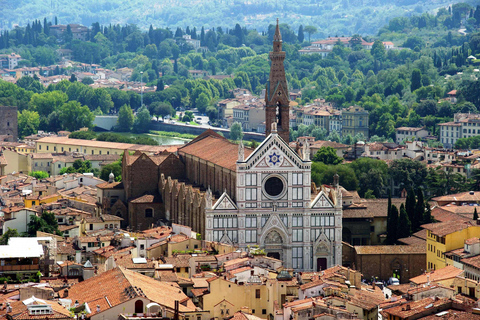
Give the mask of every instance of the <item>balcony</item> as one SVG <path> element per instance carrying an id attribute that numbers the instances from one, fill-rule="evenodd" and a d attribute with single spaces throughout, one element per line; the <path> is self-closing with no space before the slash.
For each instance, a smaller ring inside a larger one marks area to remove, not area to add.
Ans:
<path id="1" fill-rule="evenodd" d="M 28 271 L 32 271 L 39 270 L 39 266 L 38 264 L 35 264 L 31 265 L 10 265 L 0 266 L 0 272 L 11 272 Z"/>

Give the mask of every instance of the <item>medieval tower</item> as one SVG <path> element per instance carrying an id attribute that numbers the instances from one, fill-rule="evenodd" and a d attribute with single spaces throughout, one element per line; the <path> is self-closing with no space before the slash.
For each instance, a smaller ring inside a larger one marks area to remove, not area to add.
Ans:
<path id="1" fill-rule="evenodd" d="M 266 103 L 266 123 L 266 138 L 270 135 L 272 128 L 272 123 L 276 123 L 277 131 L 279 136 L 288 143 L 289 141 L 289 101 L 287 81 L 286 81 L 284 65 L 285 53 L 282 49 L 282 40 L 278 22 L 278 18 L 273 41 L 273 51 L 270 52 L 269 57 L 271 61 L 271 67 L 269 79 L 266 85 L 265 101 Z"/>

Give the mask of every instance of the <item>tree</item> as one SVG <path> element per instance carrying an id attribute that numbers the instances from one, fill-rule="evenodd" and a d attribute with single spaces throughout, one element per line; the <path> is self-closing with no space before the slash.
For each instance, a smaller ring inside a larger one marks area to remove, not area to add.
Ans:
<path id="1" fill-rule="evenodd" d="M 423 163 L 409 159 L 398 159 L 392 161 L 390 165 L 389 172 L 390 178 L 402 188 L 406 188 L 407 190 L 410 188 L 415 188 L 422 185 L 427 175 L 426 165 Z"/>
<path id="2" fill-rule="evenodd" d="M 205 113 L 209 103 L 209 99 L 207 94 L 205 93 L 201 93 L 195 101 L 195 107 L 197 108 L 199 112 L 203 114 Z"/>
<path id="3" fill-rule="evenodd" d="M 130 132 L 132 128 L 134 120 L 133 110 L 127 105 L 125 104 L 120 108 L 117 121 L 116 130 L 122 132 Z"/>
<path id="4" fill-rule="evenodd" d="M 299 42 L 302 43 L 303 43 L 304 39 L 304 32 L 303 25 L 300 25 L 299 30 L 298 28 L 298 33 L 297 37 Z"/>
<path id="5" fill-rule="evenodd" d="M 3 234 L 0 238 L 0 245 L 6 245 L 8 244 L 8 240 L 13 237 L 20 237 L 20 235 L 17 230 L 18 229 L 12 229 L 8 227 L 8 230 L 5 232 Z"/>
<path id="6" fill-rule="evenodd" d="M 413 92 L 423 86 L 422 85 L 421 79 L 422 77 L 421 72 L 419 69 L 415 69 L 412 71 L 411 78 L 411 82 L 410 89 L 411 87 L 411 92 Z"/>
<path id="7" fill-rule="evenodd" d="M 89 85 L 94 83 L 94 80 L 90 77 L 84 77 L 81 81 L 83 84 L 88 85 Z"/>
<path id="8" fill-rule="evenodd" d="M 122 172 L 122 168 L 121 159 L 119 160 L 114 162 L 110 164 L 108 164 L 102 167 L 102 169 L 100 173 L 100 178 L 103 180 L 108 181 L 110 173 L 114 173 L 114 180 L 118 182 L 122 180 L 122 175 L 121 177 Z"/>
<path id="9" fill-rule="evenodd" d="M 398 224 L 397 235 L 398 238 L 405 238 L 410 236 L 411 234 L 411 223 L 410 221 L 406 210 L 404 204 L 401 204 Z"/>
<path id="10" fill-rule="evenodd" d="M 378 40 L 376 40 L 372 46 L 371 53 L 374 58 L 378 60 L 383 61 L 385 57 L 386 53 L 386 50 L 384 45 L 382 41 Z"/>
<path id="11" fill-rule="evenodd" d="M 37 179 L 38 180 L 45 179 L 49 177 L 49 174 L 47 172 L 43 171 L 31 171 L 33 172 L 29 172 L 29 176 L 31 176 Z"/>
<path id="12" fill-rule="evenodd" d="M 34 79 L 33 77 L 27 76 L 23 76 L 23 77 L 19 79 L 16 83 L 17 86 L 24 89 L 29 91 L 33 91 L 35 93 L 40 93 L 44 92 L 45 88 L 44 87 L 39 81 Z"/>
<path id="13" fill-rule="evenodd" d="M 175 115 L 175 111 L 171 104 L 167 102 L 155 102 L 150 105 L 150 110 L 152 114 L 156 116 L 160 116 L 164 118 L 169 115 L 174 116 Z"/>
<path id="14" fill-rule="evenodd" d="M 150 128 L 151 118 L 150 112 L 149 111 L 146 106 L 141 106 L 138 110 L 136 117 L 134 118 L 133 127 L 133 131 L 137 133 L 148 132 Z"/>
<path id="15" fill-rule="evenodd" d="M 307 32 L 309 36 L 309 42 L 311 42 L 311 34 L 315 34 L 317 32 L 317 28 L 314 26 L 308 25 L 310 26 L 305 26 L 304 31 L 305 32 Z"/>
<path id="16" fill-rule="evenodd" d="M 44 211 L 40 217 L 33 215 L 30 217 L 30 221 L 27 226 L 27 231 L 30 236 L 36 236 L 37 231 L 59 235 L 61 236 L 62 232 L 58 228 L 58 223 L 55 217 L 54 213 L 48 211 Z"/>
<path id="17" fill-rule="evenodd" d="M 421 224 L 425 223 L 425 204 L 423 191 L 421 188 L 417 188 L 417 201 L 415 207 L 413 220 L 411 221 L 412 225 L 412 231 L 415 232 L 419 230 Z"/>
<path id="18" fill-rule="evenodd" d="M 77 78 L 75 74 L 73 73 L 72 73 L 70 78 L 69 81 L 72 82 L 72 83 L 77 81 Z M 83 81 L 82 82 L 83 84 Z"/>
<path id="19" fill-rule="evenodd" d="M 242 125 L 238 122 L 234 122 L 236 123 L 233 123 L 230 129 L 230 139 L 235 141 L 242 140 L 243 136 L 243 132 Z"/>
<path id="20" fill-rule="evenodd" d="M 474 208 L 473 220 L 477 221 L 479 217 L 478 216 L 477 210 L 478 209 Z"/>
<path id="21" fill-rule="evenodd" d="M 324 164 L 331 165 L 335 165 L 339 164 L 343 162 L 343 158 L 337 156 L 336 151 L 335 149 L 329 146 L 325 147 L 321 147 L 314 156 L 312 160 L 318 162 L 323 162 Z"/>
<path id="22" fill-rule="evenodd" d="M 60 122 L 63 129 L 70 131 L 75 131 L 83 127 L 91 127 L 94 119 L 95 118 L 93 114 L 87 106 L 83 106 L 77 101 L 69 101 L 60 107 L 59 118 Z"/>
<path id="23" fill-rule="evenodd" d="M 395 205 L 390 205 L 389 219 L 387 215 L 387 244 L 391 245 L 395 244 L 395 243 L 399 237 L 398 238 L 397 232 L 398 234 L 398 224 L 399 216 L 398 209 Z"/>
<path id="24" fill-rule="evenodd" d="M 412 187 L 408 189 L 407 196 L 405 203 L 405 209 L 408 215 L 408 217 L 411 222 L 413 221 L 415 217 L 415 213 L 416 201 L 415 194 L 413 189 Z"/>
<path id="25" fill-rule="evenodd" d="M 37 132 L 40 124 L 40 118 L 39 114 L 35 111 L 23 110 L 22 112 L 18 112 L 18 132 L 20 137 L 22 138 L 29 135 L 38 133 Z"/>

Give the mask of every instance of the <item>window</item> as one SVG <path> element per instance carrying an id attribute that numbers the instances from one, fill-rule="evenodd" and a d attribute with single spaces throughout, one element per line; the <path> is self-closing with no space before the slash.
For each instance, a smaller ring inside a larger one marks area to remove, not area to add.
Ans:
<path id="1" fill-rule="evenodd" d="M 303 173 L 293 173 L 292 177 L 293 183 L 292 181 L 293 185 L 303 185 Z"/>
<path id="2" fill-rule="evenodd" d="M 293 268 L 296 269 L 303 269 L 303 248 L 301 247 L 296 247 L 292 248 L 292 256 Z"/>
<path id="3" fill-rule="evenodd" d="M 46 148 L 47 152 L 49 150 L 49 146 L 47 144 Z"/>
<path id="4" fill-rule="evenodd" d="M 302 242 L 303 240 L 303 230 L 301 229 L 295 229 L 292 231 L 293 235 L 293 242 Z"/>
<path id="5" fill-rule="evenodd" d="M 145 249 L 145 245 L 143 244 L 140 245 L 140 250 L 144 250 Z"/>
<path id="6" fill-rule="evenodd" d="M 292 199 L 295 200 L 302 200 L 303 198 L 303 188 L 292 188 Z"/>
<path id="7" fill-rule="evenodd" d="M 94 154 L 94 150 L 92 150 L 91 152 L 92 156 Z"/>
<path id="8" fill-rule="evenodd" d="M 150 218 L 153 217 L 153 210 L 152 208 L 149 208 L 145 209 L 145 216 L 146 218 Z"/>
<path id="9" fill-rule="evenodd" d="M 296 215 L 292 217 L 292 226 L 295 227 L 302 227 L 303 225 L 303 217 L 300 215 Z"/>
<path id="10" fill-rule="evenodd" d="M 247 215 L 245 219 L 245 227 L 248 228 L 256 228 L 257 226 L 257 219 L 255 215 Z"/>
<path id="11" fill-rule="evenodd" d="M 245 199 L 248 201 L 253 201 L 257 200 L 257 189 L 255 188 L 246 188 L 245 191 Z"/>
<path id="12" fill-rule="evenodd" d="M 61 164 L 58 164 L 58 168 L 61 168 Z"/>
<path id="13" fill-rule="evenodd" d="M 90 224 L 89 226 L 89 230 L 93 230 L 93 224 Z"/>
<path id="14" fill-rule="evenodd" d="M 257 175 L 255 174 L 246 174 L 246 181 L 245 185 L 248 186 L 256 186 L 257 184 Z"/>
<path id="15" fill-rule="evenodd" d="M 256 299 L 260 299 L 261 297 L 261 293 L 260 289 L 256 289 L 255 295 L 256 293 Z"/>
<path id="16" fill-rule="evenodd" d="M 257 239 L 257 230 L 246 230 L 246 243 L 256 243 Z"/>
<path id="17" fill-rule="evenodd" d="M 237 217 L 227 216 L 214 216 L 214 229 L 216 228 L 220 229 L 229 228 L 237 228 Z"/>
<path id="18" fill-rule="evenodd" d="M 267 312 L 267 310 L 266 309 L 262 309 L 262 314 L 266 314 Z"/>

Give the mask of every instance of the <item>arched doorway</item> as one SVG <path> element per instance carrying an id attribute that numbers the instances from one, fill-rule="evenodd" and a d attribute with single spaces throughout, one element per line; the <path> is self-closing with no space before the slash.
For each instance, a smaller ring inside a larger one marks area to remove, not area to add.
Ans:
<path id="1" fill-rule="evenodd" d="M 144 312 L 143 307 L 143 302 L 142 300 L 139 300 L 135 301 L 135 313 L 142 313 Z"/>
<path id="2" fill-rule="evenodd" d="M 276 230 L 271 230 L 266 236 L 264 241 L 265 251 L 266 252 L 268 257 L 271 257 L 280 260 L 283 258 L 283 239 L 279 232 Z"/>

